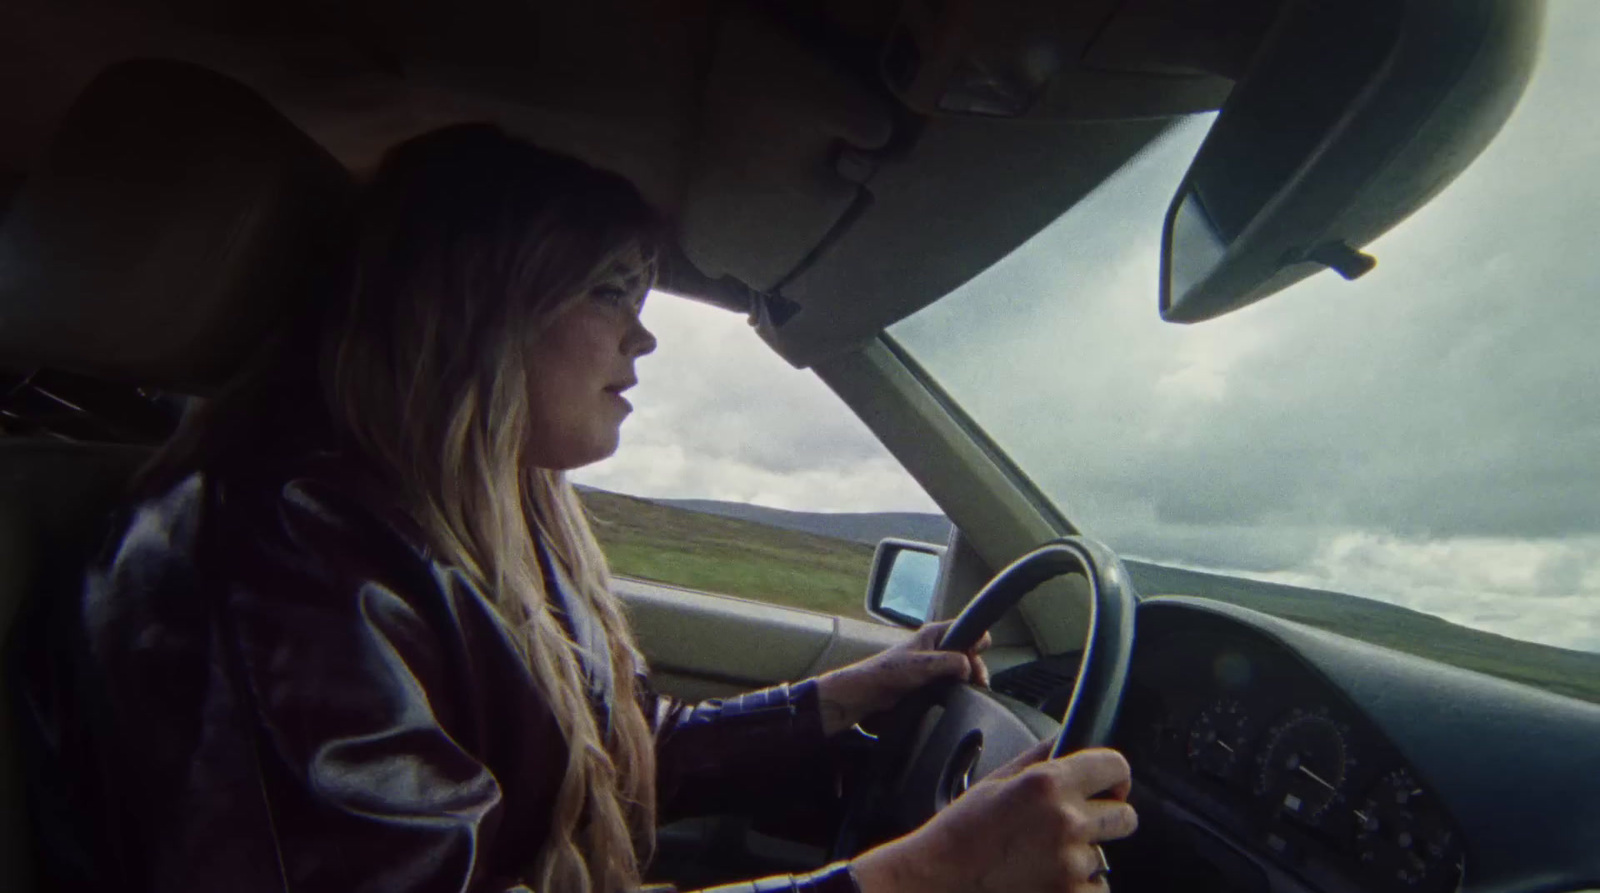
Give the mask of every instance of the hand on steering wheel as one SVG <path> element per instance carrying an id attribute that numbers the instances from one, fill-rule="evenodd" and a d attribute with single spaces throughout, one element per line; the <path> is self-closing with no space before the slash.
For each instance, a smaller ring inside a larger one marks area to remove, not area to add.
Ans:
<path id="1" fill-rule="evenodd" d="M 988 688 L 989 672 L 978 654 L 989 646 L 990 640 L 986 632 L 972 647 L 962 651 L 939 650 L 939 645 L 955 621 L 945 621 L 924 625 L 909 639 L 867 659 L 818 677 L 817 682 L 822 709 L 824 734 L 831 735 L 852 727 L 871 715 L 892 709 L 911 693 L 937 681 L 949 679 Z"/>
<path id="2" fill-rule="evenodd" d="M 1137 815 L 1126 802 L 1131 782 L 1128 764 L 1119 753 L 1105 749 L 1084 750 L 1064 758 L 1048 759 L 1051 742 L 1047 740 L 991 774 L 916 832 L 859 856 L 851 865 L 863 893 L 1001 890 L 1028 893 L 1035 891 L 1104 891 L 1109 872 L 1098 844 L 1130 835 L 1137 829 Z"/>
<path id="3" fill-rule="evenodd" d="M 1105 881 L 1097 842 L 1132 833 L 1133 811 L 1124 803 L 1129 769 L 1120 754 L 1095 748 L 1108 743 L 1132 654 L 1137 600 L 1121 562 L 1105 547 L 1083 538 L 1065 538 L 1037 548 L 998 573 L 945 632 L 939 648 L 960 653 L 976 647 L 993 624 L 1038 584 L 1065 574 L 1081 574 L 1089 586 L 1090 614 L 1083 658 L 1061 729 L 1044 743 L 1030 725 L 990 693 L 949 681 L 939 681 L 905 698 L 888 718 L 870 757 L 866 782 L 849 803 L 834 848 L 834 858 L 853 857 L 872 841 L 913 832 L 859 858 L 865 869 L 887 881 L 905 880 L 906 861 L 954 857 L 972 871 L 942 870 L 939 877 L 1009 878 L 1008 883 L 1025 883 L 1033 877 L 1004 873 L 1005 857 L 1048 867 L 1041 886 L 1016 889 L 1095 889 Z M 968 837 L 1008 828 L 992 852 L 975 848 Z M 902 887 L 897 883 L 884 889 L 939 889 L 944 886 Z M 1024 825 L 1012 824 L 1017 815 L 1028 817 Z"/>

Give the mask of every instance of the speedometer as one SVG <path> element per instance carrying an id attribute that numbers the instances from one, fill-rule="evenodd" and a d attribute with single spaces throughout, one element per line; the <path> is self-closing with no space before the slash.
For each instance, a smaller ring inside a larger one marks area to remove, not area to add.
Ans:
<path id="1" fill-rule="evenodd" d="M 1255 792 L 1283 813 L 1307 823 L 1317 823 L 1337 798 L 1354 761 L 1347 747 L 1347 730 L 1324 713 L 1295 709 L 1269 731 L 1258 759 Z"/>
<path id="2" fill-rule="evenodd" d="M 1360 860 L 1374 875 L 1393 880 L 1406 887 L 1439 888 L 1449 885 L 1461 872 L 1461 851 L 1449 824 L 1443 813 L 1408 770 L 1400 769 L 1387 774 L 1367 793 L 1359 808 L 1352 811 Z"/>
<path id="3" fill-rule="evenodd" d="M 1189 728 L 1186 746 L 1186 755 L 1194 771 L 1225 780 L 1231 780 L 1244 758 L 1244 752 L 1249 740 L 1250 720 L 1242 704 L 1233 699 L 1222 699 L 1201 710 Z"/>

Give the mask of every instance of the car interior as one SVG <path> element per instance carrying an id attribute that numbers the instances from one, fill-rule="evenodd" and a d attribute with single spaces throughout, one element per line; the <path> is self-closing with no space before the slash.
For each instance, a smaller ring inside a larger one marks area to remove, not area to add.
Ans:
<path id="1" fill-rule="evenodd" d="M 1086 539 L 883 330 L 978 275 L 1081 200 L 1181 116 L 1223 110 L 1171 211 L 1160 313 L 1177 322 L 1199 321 L 1261 299 L 1320 268 L 1361 275 L 1362 246 L 1431 197 L 1475 157 L 1509 114 L 1536 56 L 1541 3 L 1524 0 L 1366 0 L 1339 6 L 1304 0 L 820 0 L 541 3 L 496 1 L 15 0 L 0 16 L 0 524 L 0 634 L 41 601 L 72 597 L 136 471 L 172 433 L 186 408 L 220 391 L 327 270 L 350 194 L 390 145 L 449 122 L 482 121 L 629 176 L 675 226 L 659 289 L 740 313 L 786 362 L 814 371 L 891 451 L 954 523 L 929 614 L 993 636 L 994 693 L 949 695 L 938 729 L 902 719 L 901 749 L 878 748 L 879 783 L 852 802 L 838 840 L 789 842 L 729 818 L 663 829 L 659 874 L 684 886 L 816 867 L 929 814 L 1022 747 L 1042 739 L 1119 746 L 1132 762 L 1143 830 L 1109 850 L 1118 890 L 1571 891 L 1600 886 L 1600 707 L 1415 658 L 1205 599 L 1132 593 L 1114 555 Z M 897 627 L 619 581 L 659 689 L 686 698 L 711 697 L 839 667 L 905 638 Z M 26 759 L 0 710 L 0 890 L 40 890 L 25 796 Z"/>

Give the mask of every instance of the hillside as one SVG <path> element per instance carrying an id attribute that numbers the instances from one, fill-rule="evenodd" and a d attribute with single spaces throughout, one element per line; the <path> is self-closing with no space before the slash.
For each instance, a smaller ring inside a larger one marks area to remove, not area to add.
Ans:
<path id="1" fill-rule="evenodd" d="M 850 540 L 874 546 L 881 539 L 892 537 L 942 544 L 948 540 L 950 524 L 942 515 L 907 512 L 881 513 L 820 513 L 798 512 L 740 503 L 694 499 L 654 500 L 659 504 L 717 516 L 739 519 L 832 538 Z"/>
<path id="2" fill-rule="evenodd" d="M 1600 654 L 1570 650 L 1517 640 L 1455 624 L 1433 616 L 1379 601 L 1333 592 L 1280 585 L 1127 560 L 1129 572 L 1139 593 L 1153 595 L 1191 595 L 1217 599 L 1445 663 L 1499 676 L 1587 700 L 1600 702 Z"/>
<path id="3" fill-rule="evenodd" d="M 645 500 L 590 490 L 584 495 L 597 520 L 597 530 L 618 573 L 699 589 L 859 617 L 874 543 L 887 535 L 943 543 L 949 523 L 939 515 L 911 513 L 853 514 L 802 513 L 710 500 Z M 1444 662 L 1600 703 L 1600 655 L 1529 643 L 1469 628 L 1388 603 L 1340 593 L 1275 584 L 1136 561 L 1126 561 L 1137 590 L 1144 595 L 1188 595 L 1213 598 Z"/>
<path id="4" fill-rule="evenodd" d="M 873 553 L 872 547 L 841 539 L 825 537 L 742 520 L 694 512 L 633 497 L 589 489 L 582 494 L 612 568 L 618 574 L 695 589 L 865 619 L 864 593 Z"/>

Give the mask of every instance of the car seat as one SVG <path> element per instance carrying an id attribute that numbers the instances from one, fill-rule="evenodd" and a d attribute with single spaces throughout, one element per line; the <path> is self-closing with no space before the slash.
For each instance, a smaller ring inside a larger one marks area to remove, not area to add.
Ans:
<path id="1" fill-rule="evenodd" d="M 188 395 L 212 394 L 251 356 L 300 297 L 314 293 L 314 278 L 324 274 L 351 186 L 340 164 L 251 90 L 227 78 L 185 63 L 145 60 L 120 63 L 101 73 L 69 110 L 47 154 L 23 183 L 0 222 L 0 368 L 20 375 L 50 369 L 134 387 Z M 0 636 L 13 639 L 15 620 L 26 603 L 77 597 L 84 566 L 102 546 L 134 471 L 151 457 L 154 445 L 0 436 Z M 9 693 L 0 720 L 0 890 L 22 893 L 36 889 L 37 877 Z M 8 694 L 14 687 L 9 661 L 0 672 L 0 683 Z"/>

